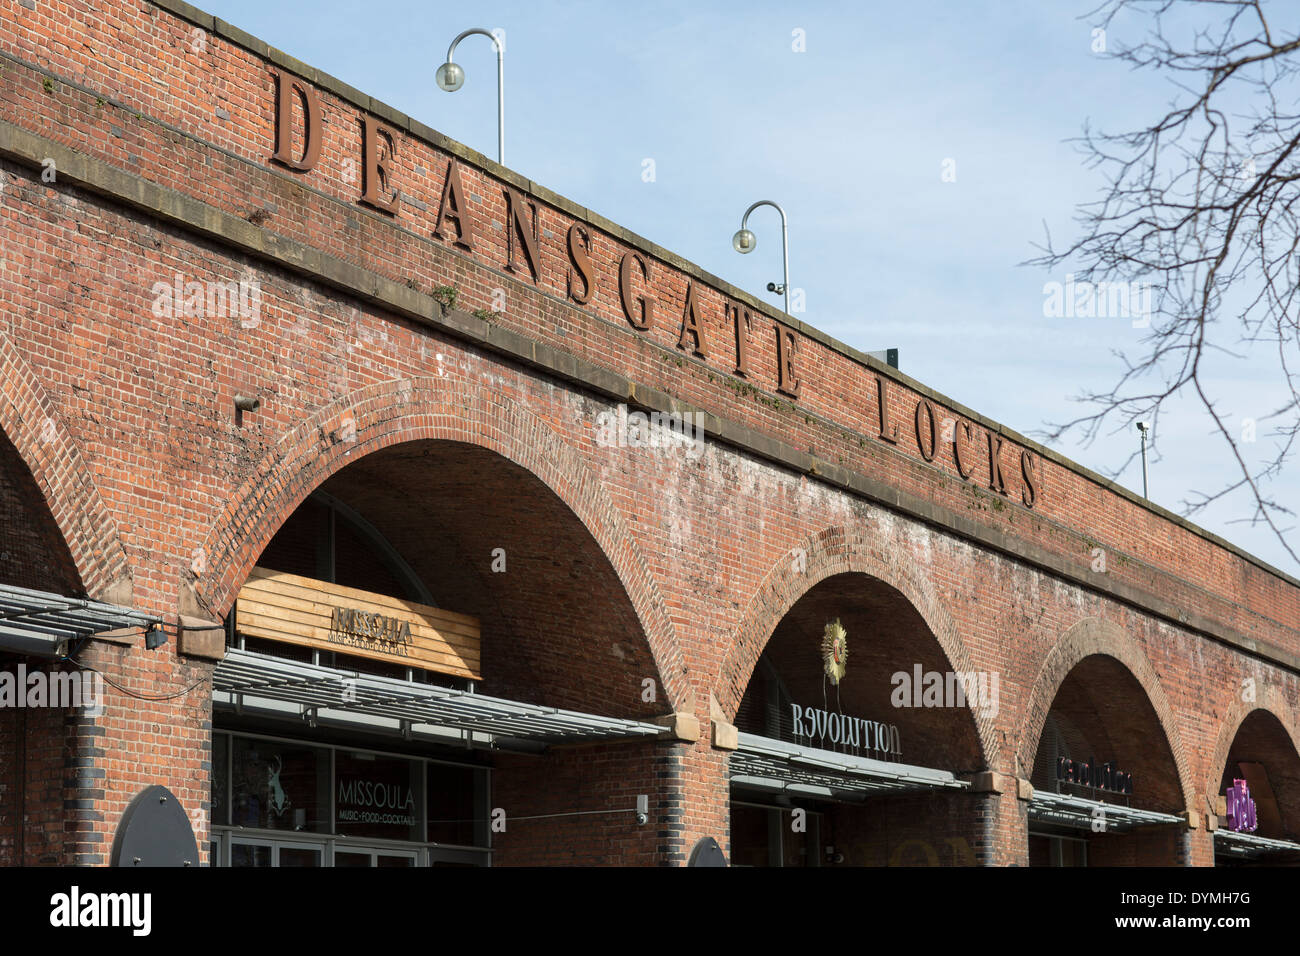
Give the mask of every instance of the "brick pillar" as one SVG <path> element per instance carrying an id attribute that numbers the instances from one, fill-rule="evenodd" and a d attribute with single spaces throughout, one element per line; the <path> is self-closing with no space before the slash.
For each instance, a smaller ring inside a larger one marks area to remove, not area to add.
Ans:
<path id="1" fill-rule="evenodd" d="M 106 730 L 99 720 L 83 711 L 69 712 L 65 720 L 65 744 L 62 765 L 62 804 L 64 841 L 63 864 L 73 866 L 96 866 L 109 864 L 112 837 L 104 829 L 103 803 L 105 795 Z"/>
<path id="2" fill-rule="evenodd" d="M 731 857 L 730 809 L 730 755 L 735 744 L 735 728 L 719 717 L 716 729 L 709 709 L 703 706 L 695 717 L 701 730 L 698 741 L 683 741 L 680 776 L 682 817 L 678 835 L 669 844 L 668 865 L 684 865 L 688 863 L 691 851 L 702 838 L 711 837 L 716 840 L 729 862 Z M 701 704 L 708 699 L 708 695 L 702 695 Z"/>
<path id="3" fill-rule="evenodd" d="M 1181 835 L 1179 856 L 1181 865 L 1203 867 L 1214 867 L 1213 832 L 1210 828 L 1212 823 L 1217 823 L 1209 815 L 1200 814 L 1197 828 L 1184 830 Z"/>
<path id="4" fill-rule="evenodd" d="M 985 866 L 1025 866 L 1029 864 L 1028 841 L 1028 799 L 1033 793 L 1028 781 L 1009 775 L 990 772 L 976 775 L 972 782 L 969 797 L 974 803 L 976 817 L 983 830 L 982 843 L 977 846 L 977 864 Z"/>
<path id="5" fill-rule="evenodd" d="M 78 652 L 78 659 L 132 693 L 104 682 L 101 714 L 95 717 L 82 710 L 68 714 L 60 771 L 64 840 L 62 864 L 82 866 L 108 865 L 120 818 L 136 795 L 150 785 L 163 785 L 172 791 L 193 826 L 201 863 L 207 861 L 211 763 L 211 664 L 177 654 L 174 642 L 149 652 L 138 636 L 127 642 L 91 640 Z"/>

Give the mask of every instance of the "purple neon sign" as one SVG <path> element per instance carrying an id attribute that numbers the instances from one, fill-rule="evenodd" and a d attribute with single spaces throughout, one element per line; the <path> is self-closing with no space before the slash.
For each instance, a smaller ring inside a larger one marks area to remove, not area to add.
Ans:
<path id="1" fill-rule="evenodd" d="M 1232 786 L 1225 791 L 1227 814 L 1227 829 L 1237 832 L 1252 832 L 1257 829 L 1256 810 L 1256 803 L 1250 796 L 1246 780 L 1234 779 Z"/>

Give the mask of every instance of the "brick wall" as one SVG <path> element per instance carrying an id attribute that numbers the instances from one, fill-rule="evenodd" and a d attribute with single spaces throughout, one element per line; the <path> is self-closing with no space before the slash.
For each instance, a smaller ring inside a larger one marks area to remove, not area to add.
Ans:
<path id="1" fill-rule="evenodd" d="M 1117 661 L 1150 708 L 1165 801 L 1207 812 L 1250 686 L 1296 741 L 1300 690 L 1300 587 L 971 411 L 793 321 L 798 399 L 777 389 L 776 315 L 718 279 L 374 103 L 373 112 L 394 127 L 393 179 L 404 199 L 396 215 L 366 208 L 345 171 L 360 158 L 360 95 L 298 64 L 320 95 L 327 120 L 320 164 L 303 174 L 273 164 L 274 63 L 284 57 L 173 3 L 0 4 L 0 460 L 0 494 L 24 508 L 0 530 L 43 563 L 10 563 L 6 579 L 105 596 L 175 620 L 181 611 L 223 618 L 266 544 L 311 491 L 323 486 L 370 512 L 442 599 L 484 616 L 492 693 L 628 717 L 686 711 L 700 720 L 701 741 L 677 745 L 660 794 L 681 828 L 610 852 L 636 860 L 679 861 L 700 836 L 728 840 L 727 753 L 711 747 L 710 698 L 732 718 L 763 648 L 804 594 L 834 577 L 830 597 L 785 627 L 797 637 L 840 603 L 867 594 L 849 640 L 878 676 L 919 663 L 1001 675 L 997 714 L 909 714 L 935 741 L 929 759 L 1028 778 L 1044 718 L 1071 671 L 1098 654 Z M 177 654 L 175 642 L 150 653 L 137 643 L 89 645 L 83 657 L 150 702 L 114 692 L 103 717 L 48 733 L 48 747 L 70 746 L 80 774 L 68 786 L 64 859 L 102 863 L 124 806 L 144 784 L 166 782 L 193 813 L 207 802 L 211 664 Z M 600 415 L 658 396 L 710 412 L 710 439 L 700 456 L 598 443 Z M 995 863 L 1024 861 L 1024 805 L 1008 794 L 973 799 Z M 177 276 L 185 283 L 258 282 L 257 310 L 164 310 Z M 452 159 L 481 228 L 472 249 L 434 233 Z M 539 270 L 509 262 L 506 185 L 538 206 Z M 640 331 L 623 314 L 617 265 L 631 252 L 646 260 L 656 322 Z M 590 227 L 595 291 L 585 304 L 570 294 L 567 237 L 575 220 Z M 914 413 L 922 398 L 954 422 L 967 478 L 958 475 L 953 444 L 919 445 Z M 727 303 L 751 308 L 752 360 L 739 377 Z M 678 347 L 689 286 L 708 348 Z M 1005 434 L 1006 493 L 990 488 L 989 433 Z M 638 749 L 610 748 L 604 782 L 623 779 Z M 548 772 L 576 786 L 577 757 L 546 757 Z M 522 801 L 531 773 L 499 775 L 512 803 Z M 492 547 L 504 547 L 515 571 L 495 577 L 487 567 Z M 880 377 L 898 442 L 880 438 Z M 1020 450 L 1031 452 L 1037 489 L 1030 508 Z M 1294 779 L 1300 757 L 1280 749 L 1279 779 Z M 537 860 L 550 846 L 517 844 L 505 856 Z M 235 415 L 236 393 L 260 396 L 258 412 Z M 505 313 L 474 317 L 500 288 Z M 439 286 L 459 290 L 454 311 L 433 299 Z M 42 156 L 57 157 L 55 180 L 42 179 Z M 1124 713 L 1098 714 L 1124 735 Z M 864 690 L 863 707 L 883 701 L 879 687 Z M 648 677 L 658 690 L 652 703 L 638 693 Z"/>
<path id="2" fill-rule="evenodd" d="M 564 866 L 600 864 L 629 866 L 682 865 L 690 848 L 683 845 L 678 745 L 654 743 L 619 743 L 558 749 L 540 757 L 497 755 L 492 776 L 492 807 L 504 811 L 505 832 L 493 832 L 493 866 Z M 636 824 L 633 812 L 642 793 L 650 798 L 647 824 Z"/>
<path id="3" fill-rule="evenodd" d="M 66 772 L 67 715 L 54 708 L 0 710 L 0 865 L 56 865 L 66 862 L 64 847 L 65 814 L 63 784 Z M 3 667 L 15 670 L 19 660 L 5 656 Z"/>

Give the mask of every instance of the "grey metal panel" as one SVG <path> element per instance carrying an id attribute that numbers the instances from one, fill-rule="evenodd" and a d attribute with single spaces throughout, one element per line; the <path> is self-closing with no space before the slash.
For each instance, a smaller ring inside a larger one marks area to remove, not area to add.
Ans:
<path id="1" fill-rule="evenodd" d="M 112 847 L 111 865 L 115 867 L 197 867 L 199 862 L 196 840 L 190 821 L 178 798 L 166 787 L 156 785 L 145 788 L 134 798 L 121 818 Z"/>
<path id="2" fill-rule="evenodd" d="M 1255 834 L 1219 829 L 1213 833 L 1215 841 L 1224 844 L 1224 848 L 1235 855 L 1250 856 L 1258 856 L 1267 852 L 1300 852 L 1300 843 L 1272 838 L 1260 837 Z"/>
<path id="3" fill-rule="evenodd" d="M 255 698 L 297 705 L 304 714 L 314 710 L 327 711 L 334 720 L 353 716 L 362 721 L 369 717 L 409 722 L 413 729 L 420 727 L 448 728 L 525 742 L 557 743 L 638 737 L 647 738 L 662 736 L 665 729 L 655 724 L 625 719 L 605 717 L 494 698 L 468 692 L 308 664 L 230 648 L 214 674 L 214 691 L 252 702 Z"/>
<path id="4" fill-rule="evenodd" d="M 951 772 L 826 751 L 741 732 L 738 736 L 739 749 L 730 756 L 731 782 L 735 787 L 813 796 L 844 802 L 855 802 L 877 793 L 894 793 L 923 790 L 968 788 L 969 782 L 958 780 Z"/>
<path id="5" fill-rule="evenodd" d="M 86 638 L 103 632 L 132 627 L 146 628 L 158 622 L 156 618 L 120 606 L 6 585 L 0 585 L 0 649 L 45 656 L 61 656 L 55 645 L 59 642 Z"/>
<path id="6" fill-rule="evenodd" d="M 27 631 L 0 623 L 0 649 L 7 651 L 29 656 L 47 658 L 60 658 L 65 655 L 67 648 L 67 639 L 45 634 Z"/>
<path id="7" fill-rule="evenodd" d="M 1036 790 L 1028 806 L 1028 815 L 1031 820 L 1091 831 L 1098 810 L 1103 812 L 1107 832 L 1126 832 L 1138 827 L 1179 824 L 1183 821 L 1177 815 L 1137 808 L 1065 794 L 1059 794 Z"/>

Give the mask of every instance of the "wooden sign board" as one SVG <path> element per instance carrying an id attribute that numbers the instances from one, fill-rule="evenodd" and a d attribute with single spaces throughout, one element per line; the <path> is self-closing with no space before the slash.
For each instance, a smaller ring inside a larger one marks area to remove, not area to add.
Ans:
<path id="1" fill-rule="evenodd" d="M 479 619 L 406 600 L 267 569 L 254 568 L 238 597 L 235 628 L 244 635 L 388 662 L 481 681 Z"/>

